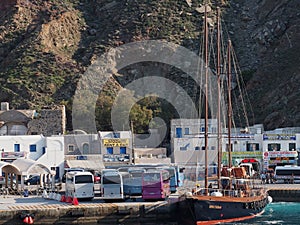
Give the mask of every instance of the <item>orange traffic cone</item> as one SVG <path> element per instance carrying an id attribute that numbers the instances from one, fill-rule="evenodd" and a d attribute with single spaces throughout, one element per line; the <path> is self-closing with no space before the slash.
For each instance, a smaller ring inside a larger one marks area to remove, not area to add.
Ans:
<path id="1" fill-rule="evenodd" d="M 66 198 L 65 195 L 62 195 L 60 201 L 61 202 L 66 202 Z"/>
<path id="2" fill-rule="evenodd" d="M 24 223 L 27 224 L 33 224 L 33 218 L 30 216 L 26 216 L 23 220 Z"/>
<path id="3" fill-rule="evenodd" d="M 66 200 L 67 203 L 72 203 L 72 197 L 68 196 Z"/>
<path id="4" fill-rule="evenodd" d="M 72 205 L 79 205 L 78 199 L 75 197 L 74 196 L 72 203 Z"/>

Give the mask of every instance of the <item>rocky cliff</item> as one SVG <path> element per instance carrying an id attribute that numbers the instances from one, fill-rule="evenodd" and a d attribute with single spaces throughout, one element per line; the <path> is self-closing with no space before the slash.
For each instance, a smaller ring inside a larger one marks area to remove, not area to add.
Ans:
<path id="1" fill-rule="evenodd" d="M 183 46 L 193 51 L 197 52 L 199 48 L 199 42 L 202 30 L 201 23 L 202 17 L 196 9 L 201 5 L 202 0 L 167 0 L 155 1 L 141 0 L 137 1 L 131 0 L 53 0 L 49 1 L 35 0 L 0 0 L 0 80 L 1 84 L 0 101 L 9 101 L 14 108 L 39 108 L 44 105 L 55 104 L 65 104 L 69 114 L 69 121 L 68 128 L 71 129 L 70 116 L 72 101 L 78 80 L 90 65 L 102 54 L 113 48 L 129 43 L 142 40 L 163 40 Z M 290 126 L 300 126 L 300 90 L 299 86 L 300 76 L 299 67 L 300 63 L 299 38 L 300 2 L 296 0 L 229 0 L 220 2 L 224 16 L 224 21 L 233 41 L 243 74 L 249 100 L 252 106 L 251 123 L 263 123 L 266 129 Z M 148 76 L 154 73 L 174 80 L 192 96 L 195 84 L 175 69 L 162 64 L 145 62 L 116 72 L 108 84 L 97 105 L 96 109 L 103 121 L 103 115 L 109 115 L 107 110 L 113 103 L 114 97 L 120 88 L 138 77 Z M 149 112 L 145 118 L 155 116 L 161 106 L 170 107 L 167 103 L 154 106 L 153 102 L 151 107 L 145 107 Z M 109 129 L 108 120 L 105 124 L 101 122 L 97 123 L 98 129 Z M 177 115 L 166 115 L 168 119 Z M 136 111 L 142 111 L 143 107 Z"/>

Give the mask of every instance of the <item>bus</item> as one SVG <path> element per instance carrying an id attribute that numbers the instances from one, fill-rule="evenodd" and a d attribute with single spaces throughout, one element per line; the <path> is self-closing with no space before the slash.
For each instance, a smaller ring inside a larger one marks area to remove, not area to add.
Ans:
<path id="1" fill-rule="evenodd" d="M 113 200 L 120 199 L 124 199 L 123 184 L 123 179 L 121 174 L 117 171 L 108 171 L 106 170 L 102 172 L 101 179 L 101 195 L 102 199 L 107 200 Z"/>
<path id="2" fill-rule="evenodd" d="M 168 170 L 167 171 L 169 172 L 170 178 L 170 189 L 171 193 L 175 193 L 177 190 L 178 185 L 179 187 L 178 182 L 178 176 L 176 170 L 176 168 L 171 166 L 167 166 L 163 167 L 158 167 L 158 169 Z"/>
<path id="3" fill-rule="evenodd" d="M 88 172 L 72 171 L 73 172 L 68 172 L 66 173 L 66 177 L 65 192 L 67 197 L 71 196 L 69 197 L 80 199 L 88 199 L 92 200 L 94 197 L 94 177 L 92 173 Z"/>
<path id="4" fill-rule="evenodd" d="M 166 170 L 151 169 L 143 173 L 142 180 L 142 197 L 144 200 L 157 199 L 163 199 L 167 198 L 170 194 L 170 176 L 168 171 Z"/>
<path id="5" fill-rule="evenodd" d="M 300 180 L 300 166 L 289 166 L 285 165 L 287 166 L 276 166 L 275 171 L 275 177 L 274 177 L 276 181 L 281 180 L 283 180 L 285 184 L 286 183 L 293 183 L 295 179 L 296 180 Z"/>
<path id="6" fill-rule="evenodd" d="M 128 188 L 129 196 L 141 196 L 142 194 L 142 174 L 147 170 L 141 167 L 131 167 L 129 168 L 128 169 L 128 173 L 130 174 L 130 178 L 128 184 Z"/>

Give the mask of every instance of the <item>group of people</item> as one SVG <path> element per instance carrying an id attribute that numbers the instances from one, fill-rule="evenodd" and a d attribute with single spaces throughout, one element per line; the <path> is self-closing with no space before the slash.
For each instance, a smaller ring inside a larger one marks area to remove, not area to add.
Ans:
<path id="1" fill-rule="evenodd" d="M 275 183 L 274 171 L 269 170 L 267 171 L 263 171 L 265 172 L 261 173 L 261 180 L 262 184 L 271 184 Z"/>

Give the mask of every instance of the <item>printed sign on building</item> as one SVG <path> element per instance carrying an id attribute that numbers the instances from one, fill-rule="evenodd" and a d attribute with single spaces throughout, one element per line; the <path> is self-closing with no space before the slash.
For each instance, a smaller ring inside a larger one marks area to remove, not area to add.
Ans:
<path id="1" fill-rule="evenodd" d="M 129 145 L 129 139 L 103 139 L 102 141 L 104 146 L 107 147 L 128 147 Z"/>

